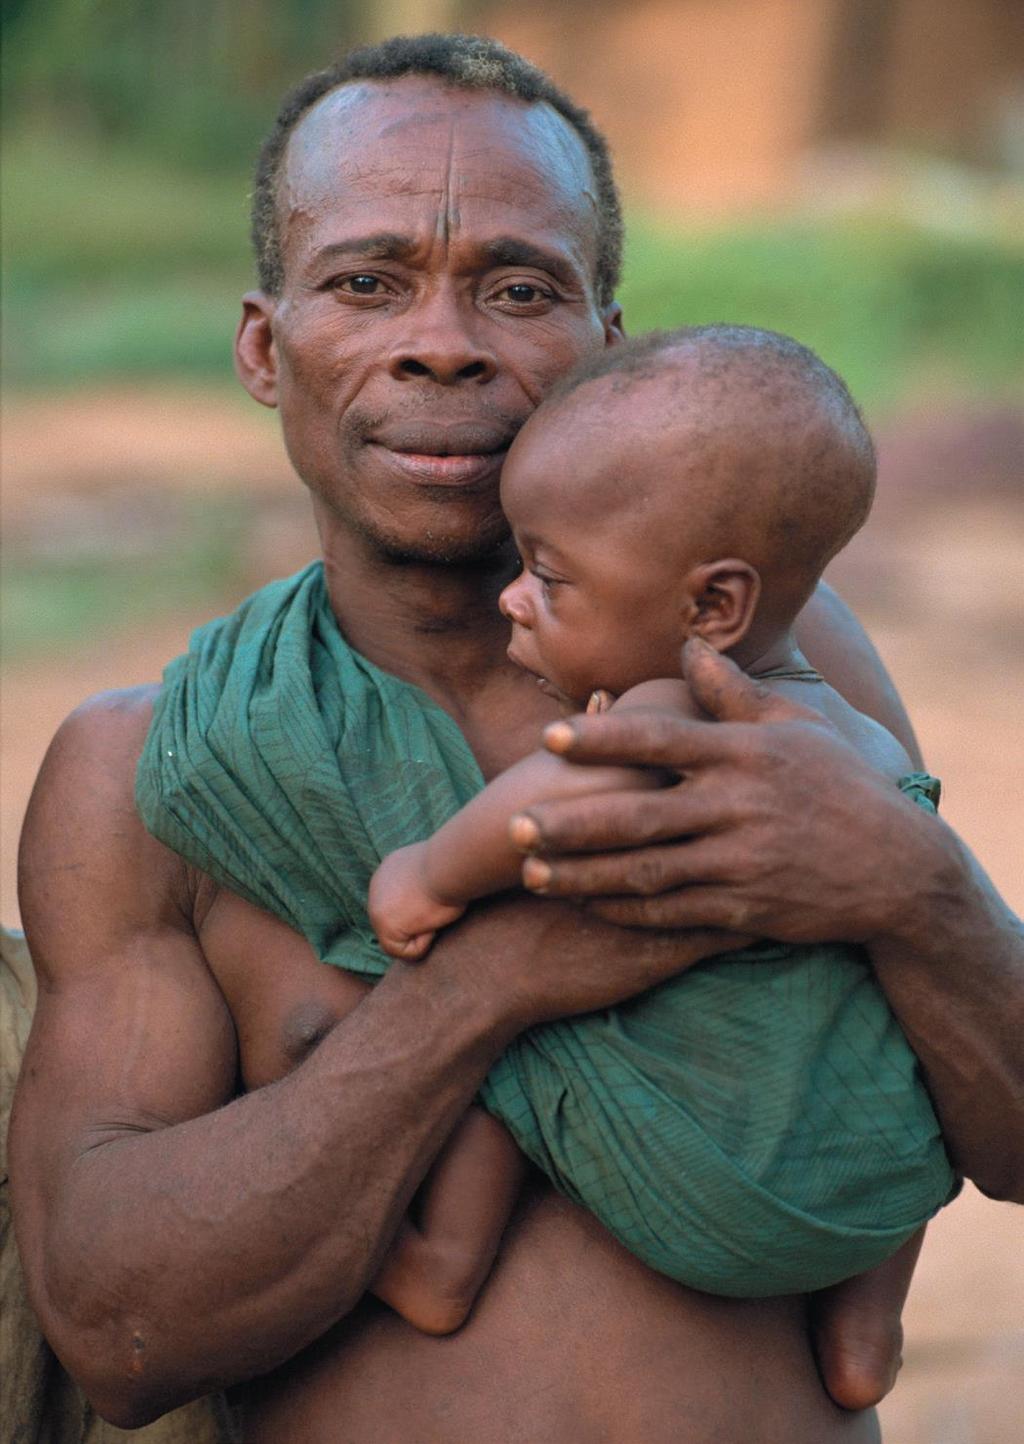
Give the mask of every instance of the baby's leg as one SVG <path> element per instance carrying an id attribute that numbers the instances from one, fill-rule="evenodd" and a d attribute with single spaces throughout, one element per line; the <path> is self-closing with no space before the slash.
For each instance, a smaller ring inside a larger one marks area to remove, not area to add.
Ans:
<path id="1" fill-rule="evenodd" d="M 816 1355 L 826 1389 L 837 1404 L 853 1411 L 876 1405 L 892 1388 L 901 1363 L 902 1333 L 901 1314 L 925 1232 L 923 1227 L 889 1259 L 872 1269 L 810 1296 L 810 1317 Z"/>
<path id="2" fill-rule="evenodd" d="M 418 1205 L 404 1222 L 371 1288 L 373 1292 L 415 1327 L 430 1334 L 450 1334 L 465 1321 L 489 1273 L 527 1167 L 525 1159 L 504 1127 L 482 1109 L 470 1108 L 420 1190 Z"/>

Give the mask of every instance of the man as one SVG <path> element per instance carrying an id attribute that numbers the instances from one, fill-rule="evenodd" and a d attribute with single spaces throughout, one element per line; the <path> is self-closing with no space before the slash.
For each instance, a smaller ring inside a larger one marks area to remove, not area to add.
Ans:
<path id="1" fill-rule="evenodd" d="M 803 938 L 863 938 L 930 1078 L 957 1163 L 994 1193 L 1022 1191 L 1019 1037 L 1024 961 L 1004 911 L 942 825 L 917 817 L 799 710 L 763 700 L 727 667 L 704 661 L 690 675 L 712 710 L 743 725 L 686 725 L 655 717 L 573 723 L 573 754 L 657 760 L 693 776 L 661 797 L 536 810 L 526 827 L 534 886 L 549 893 L 658 894 L 603 907 L 650 930 L 624 934 L 569 905 L 520 899 L 481 907 L 441 940 L 422 969 L 398 964 L 342 1022 L 341 981 L 290 928 L 193 870 L 144 831 L 133 805 L 134 769 L 150 720 L 154 689 L 96 699 L 64 724 L 44 765 L 26 824 L 22 863 L 24 914 L 41 978 L 41 1000 L 21 1082 L 13 1139 L 20 1243 L 34 1303 L 54 1348 L 105 1416 L 132 1427 L 193 1396 L 235 1384 L 247 1440 L 468 1441 L 868 1440 L 878 1436 L 871 1415 L 840 1414 L 818 1384 L 800 1300 L 748 1302 L 700 1297 L 646 1270 L 576 1207 L 539 1184 L 526 1195 L 478 1308 L 457 1336 L 431 1340 L 363 1296 L 414 1192 L 496 1055 L 521 1028 L 626 998 L 716 949 L 708 926 Z M 583 117 L 524 64 L 487 42 L 450 37 L 388 44 L 301 88 L 266 150 L 255 210 L 263 289 L 246 296 L 235 356 L 243 384 L 262 403 L 280 408 L 290 458 L 314 497 L 332 609 L 348 643 L 378 667 L 420 687 L 458 723 L 487 776 L 524 754 L 552 704 L 508 664 L 496 597 L 514 566 L 496 496 L 502 456 L 516 430 L 559 374 L 622 333 L 614 286 L 618 219 L 603 148 Z M 827 598 L 808 622 L 810 654 L 850 696 L 899 728 L 901 719 L 855 625 Z M 614 849 L 697 834 L 695 841 L 616 856 Z"/>

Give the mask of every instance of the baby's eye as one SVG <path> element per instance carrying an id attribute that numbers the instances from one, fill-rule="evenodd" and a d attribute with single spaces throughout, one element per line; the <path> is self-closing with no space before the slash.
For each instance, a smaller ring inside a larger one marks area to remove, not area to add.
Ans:
<path id="1" fill-rule="evenodd" d="M 560 579 L 549 575 L 533 568 L 532 574 L 539 582 L 544 593 L 549 594 L 560 585 Z"/>

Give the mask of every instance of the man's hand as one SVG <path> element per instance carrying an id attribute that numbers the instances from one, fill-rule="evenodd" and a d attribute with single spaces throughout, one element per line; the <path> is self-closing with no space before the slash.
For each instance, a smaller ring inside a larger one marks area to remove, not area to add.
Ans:
<path id="1" fill-rule="evenodd" d="M 935 823 L 863 760 L 819 714 L 767 691 L 704 643 L 692 640 L 683 651 L 684 673 L 694 696 L 714 721 L 690 721 L 654 709 L 581 717 L 550 725 L 545 736 L 549 748 L 573 762 L 656 766 L 680 773 L 680 782 L 657 792 L 605 794 L 534 806 L 513 824 L 513 837 L 530 855 L 523 868 L 524 885 L 546 896 L 589 897 L 593 911 L 622 925 L 663 928 L 725 928 L 787 941 L 866 941 L 888 929 L 912 896 L 920 875 L 909 880 L 906 857 L 939 853 Z"/>
<path id="2" fill-rule="evenodd" d="M 571 762 L 658 766 L 680 773 L 678 785 L 642 794 L 618 793 L 533 806 L 512 824 L 514 840 L 527 852 L 523 883 L 546 896 L 589 897 L 589 908 L 608 920 L 632 927 L 730 929 L 791 942 L 860 941 L 866 944 L 879 982 L 923 1068 L 954 1166 L 993 1197 L 1024 1200 L 1024 929 L 949 827 L 907 800 L 813 713 L 767 693 L 712 650 L 692 640 L 683 651 L 684 671 L 692 692 L 715 721 L 693 722 L 652 711 L 575 718 L 548 728 L 548 745 Z"/>

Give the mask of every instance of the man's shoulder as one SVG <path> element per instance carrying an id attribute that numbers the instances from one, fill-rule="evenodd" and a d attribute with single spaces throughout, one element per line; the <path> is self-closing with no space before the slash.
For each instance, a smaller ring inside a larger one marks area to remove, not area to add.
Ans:
<path id="1" fill-rule="evenodd" d="M 116 735 L 123 742 L 130 733 L 137 733 L 140 747 L 152 718 L 154 703 L 162 684 L 154 682 L 96 693 L 88 697 L 75 707 L 62 724 L 56 736 L 65 740 L 72 738 L 79 743 L 101 746 Z"/>
<path id="2" fill-rule="evenodd" d="M 136 929 L 172 919 L 187 926 L 188 898 L 193 889 L 183 861 L 148 834 L 134 804 L 136 766 L 150 725 L 157 684 L 97 694 L 76 707 L 59 728 L 47 752 L 31 798 L 22 835 L 19 863 L 21 909 L 34 949 L 46 958 L 50 933 L 63 930 L 66 919 L 107 917 L 112 927 Z"/>
<path id="3" fill-rule="evenodd" d="M 115 799 L 133 796 L 135 771 L 153 716 L 154 704 L 160 690 L 159 684 L 147 684 L 97 693 L 84 700 L 62 722 L 48 748 L 36 786 L 36 792 L 45 795 L 54 790 L 64 796 L 82 791 L 89 797 L 101 799 L 108 805 Z"/>

